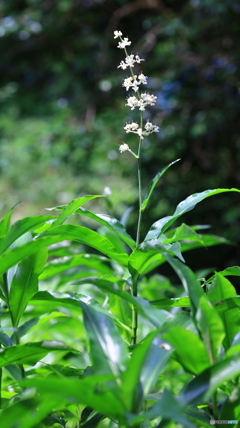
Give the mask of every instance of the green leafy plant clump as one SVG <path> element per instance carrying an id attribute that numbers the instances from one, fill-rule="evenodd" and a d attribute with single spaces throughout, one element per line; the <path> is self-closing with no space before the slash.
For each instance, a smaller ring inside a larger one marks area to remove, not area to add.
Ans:
<path id="1" fill-rule="evenodd" d="M 146 197 L 142 196 L 141 169 L 141 155 L 142 141 L 152 133 L 158 132 L 158 126 L 151 123 L 145 109 L 155 103 L 156 97 L 140 90 L 140 85 L 147 85 L 147 77 L 139 70 L 135 75 L 132 68 L 141 66 L 142 59 L 138 55 L 128 54 L 127 47 L 132 43 L 118 31 L 114 31 L 114 37 L 119 39 L 118 47 L 126 53 L 118 68 L 130 70 L 131 76 L 124 79 L 123 87 L 134 92 L 127 99 L 127 106 L 139 112 L 139 118 L 125 126 L 126 132 L 137 134 L 137 149 L 130 148 L 126 142 L 119 146 L 120 151 L 134 156 L 137 162 L 139 197 L 139 212 L 135 240 L 126 230 L 127 213 L 121 221 L 107 214 L 96 214 L 83 208 L 86 203 L 105 196 L 99 195 L 82 196 L 65 205 L 50 209 L 50 214 L 24 218 L 11 225 L 12 209 L 0 222 L 0 290 L 1 306 L 0 352 L 0 408 L 1 428 L 34 428 L 57 427 L 73 428 L 114 427 L 205 427 L 226 420 L 236 427 L 240 418 L 239 376 L 240 372 L 240 320 L 239 313 L 240 299 L 228 277 L 240 275 L 240 267 L 236 266 L 217 272 L 194 273 L 185 263 L 184 253 L 193 249 L 227 243 L 226 239 L 206 233 L 204 226 L 189 226 L 178 221 L 184 214 L 209 197 L 226 192 L 240 192 L 238 189 L 213 189 L 194 194 L 179 203 L 173 214 L 157 220 L 150 228 L 144 239 L 141 232 L 145 212 L 158 181 L 177 160 L 162 168 L 151 182 Z M 176 284 L 159 274 L 163 263 L 169 263 L 176 275 Z M 94 222 L 95 228 L 86 227 L 82 221 L 87 218 Z M 77 221 L 70 223 L 72 215 Z"/>

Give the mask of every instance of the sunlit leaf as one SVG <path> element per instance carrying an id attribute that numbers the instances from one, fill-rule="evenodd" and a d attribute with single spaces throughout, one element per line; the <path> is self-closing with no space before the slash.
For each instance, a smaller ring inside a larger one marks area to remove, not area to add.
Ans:
<path id="1" fill-rule="evenodd" d="M 103 197 L 105 196 L 103 195 L 85 195 L 87 196 L 80 197 L 71 201 L 69 204 L 62 206 L 50 208 L 47 208 L 47 210 L 52 211 L 57 210 L 61 210 L 61 212 L 58 218 L 52 223 L 50 228 L 52 228 L 60 225 L 65 222 L 68 218 L 70 216 L 79 209 L 82 205 L 91 200 L 96 198 Z"/>
<path id="2" fill-rule="evenodd" d="M 90 212 L 83 208 L 81 208 L 76 212 L 79 214 L 90 218 L 103 225 L 115 233 L 132 249 L 136 248 L 136 244 L 135 242 L 127 232 L 125 228 L 121 222 L 115 218 L 105 214 L 95 214 Z"/>
<path id="3" fill-rule="evenodd" d="M 166 340 L 174 347 L 177 361 L 182 365 L 185 370 L 194 374 L 198 374 L 210 365 L 207 353 L 204 345 L 200 338 L 190 331 L 186 330 L 180 326 L 174 326 L 169 328 L 167 332 L 163 334 L 162 338 Z"/>
<path id="4" fill-rule="evenodd" d="M 39 225 L 47 222 L 57 217 L 53 216 L 46 216 L 40 215 L 42 216 L 27 217 L 14 223 L 13 225 L 8 232 L 0 241 L 0 255 L 4 251 L 15 241 L 22 235 L 24 235 L 26 232 L 34 230 L 35 227 Z"/>
<path id="5" fill-rule="evenodd" d="M 12 363 L 23 364 L 23 363 L 34 364 L 50 352 L 57 351 L 67 351 L 71 350 L 73 352 L 79 352 L 72 349 L 66 346 L 60 342 L 54 341 L 44 341 L 42 342 L 35 342 L 22 345 L 17 345 L 5 348 L 0 348 L 0 367 L 3 367 L 7 365 Z"/>
<path id="6" fill-rule="evenodd" d="M 98 373 L 107 374 L 112 374 L 117 377 L 125 368 L 128 357 L 128 354 L 126 346 L 115 326 L 109 318 L 104 314 L 97 312 L 92 308 L 84 303 L 80 302 L 83 311 L 85 328 L 90 342 L 91 357 L 93 362 L 94 371 L 95 369 Z"/>
<path id="7" fill-rule="evenodd" d="M 225 359 L 208 368 L 201 373 L 188 383 L 181 395 L 183 401 L 187 404 L 197 404 L 203 401 L 206 402 L 208 401 L 216 389 L 223 383 L 229 380 L 233 380 L 237 376 L 240 374 L 240 356 L 238 355 L 233 357 Z"/>
<path id="8" fill-rule="evenodd" d="M 218 306 L 218 304 L 223 304 L 231 298 L 234 298 L 236 302 L 236 291 L 233 285 L 224 277 L 220 273 L 216 273 L 214 279 L 212 283 L 209 287 L 207 296 L 213 305 L 216 305 L 216 309 Z M 227 308 L 223 311 L 219 311 L 225 330 L 226 336 L 223 343 L 227 350 L 230 346 L 234 337 L 239 330 L 240 316 L 239 307 L 231 309 Z"/>
<path id="9" fill-rule="evenodd" d="M 122 386 L 123 394 L 128 411 L 137 412 L 140 410 L 142 401 L 144 398 L 155 384 L 159 375 L 165 367 L 166 364 L 171 355 L 170 345 L 165 346 L 165 342 L 160 338 L 159 331 L 155 331 L 147 336 L 134 350 L 133 354 L 129 363 L 127 369 L 123 375 Z"/>

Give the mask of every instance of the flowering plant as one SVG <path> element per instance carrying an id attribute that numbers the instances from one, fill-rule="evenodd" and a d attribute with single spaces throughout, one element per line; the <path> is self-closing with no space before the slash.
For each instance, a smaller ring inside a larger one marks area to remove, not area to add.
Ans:
<path id="1" fill-rule="evenodd" d="M 40 428 L 60 426 L 64 428 L 124 427 L 146 428 L 207 426 L 219 418 L 236 423 L 239 416 L 239 384 L 240 367 L 239 344 L 239 298 L 227 275 L 239 275 L 239 267 L 230 267 L 220 272 L 213 272 L 208 279 L 200 278 L 185 264 L 183 253 L 193 248 L 213 246 L 223 242 L 222 238 L 202 233 L 199 226 L 188 227 L 185 223 L 171 229 L 172 224 L 206 198 L 224 192 L 240 192 L 236 189 L 213 189 L 191 195 L 179 204 L 173 214 L 157 220 L 142 241 L 140 235 L 142 215 L 160 178 L 175 161 L 161 169 L 151 182 L 146 196 L 142 199 L 141 176 L 141 152 L 142 140 L 151 133 L 158 132 L 159 127 L 148 121 L 144 124 L 143 114 L 146 106 L 155 104 L 156 97 L 145 92 L 140 93 L 139 87 L 147 84 L 147 76 L 133 73 L 134 65 L 143 63 L 139 56 L 126 53 L 131 42 L 116 30 L 113 37 L 121 39 L 117 46 L 125 51 L 125 58 L 118 67 L 124 70 L 130 69 L 131 76 L 124 80 L 123 86 L 136 94 L 129 97 L 126 104 L 131 110 L 139 109 L 139 123 L 133 121 L 124 127 L 126 133 L 132 132 L 138 136 L 138 149 L 136 155 L 125 142 L 120 147 L 120 152 L 128 151 L 136 158 L 138 166 L 139 208 L 136 240 L 131 237 L 122 222 L 107 214 L 96 214 L 82 207 L 85 203 L 111 193 L 107 187 L 105 195 L 89 195 L 76 198 L 67 205 L 51 208 L 60 215 L 27 217 L 10 226 L 12 210 L 0 221 L 0 296 L 1 304 L 0 353 L 0 404 L 1 428 Z M 181 284 L 173 286 L 168 279 L 151 273 L 164 263 L 169 263 L 179 278 Z M 97 230 L 78 224 L 63 224 L 74 214 L 92 219 L 98 226 Z"/>

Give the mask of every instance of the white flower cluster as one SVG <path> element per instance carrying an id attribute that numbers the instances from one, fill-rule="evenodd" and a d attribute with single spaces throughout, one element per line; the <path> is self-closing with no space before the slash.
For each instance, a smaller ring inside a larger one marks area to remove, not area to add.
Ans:
<path id="1" fill-rule="evenodd" d="M 146 136 L 154 132 L 159 132 L 159 127 L 155 125 L 148 121 L 145 125 L 143 130 L 137 123 L 133 122 L 128 124 L 124 127 L 124 129 L 126 132 L 127 133 L 134 133 L 138 135 L 142 139 Z"/>
<path id="2" fill-rule="evenodd" d="M 137 55 L 134 56 L 133 54 L 126 56 L 125 61 L 121 61 L 119 66 L 118 67 L 118 68 L 122 68 L 124 70 L 128 68 L 126 67 L 134 67 L 134 64 L 137 63 L 142 63 L 140 62 L 145 60 L 143 59 L 142 59 Z"/>
<path id="3" fill-rule="evenodd" d="M 135 96 L 130 96 L 127 100 L 127 104 L 125 105 L 129 106 L 132 110 L 136 109 L 134 108 L 138 106 L 140 111 L 144 111 L 146 106 L 149 105 L 154 106 L 157 98 L 157 97 L 153 95 L 151 95 L 147 93 L 143 93 L 140 95 L 140 99 L 139 99 Z"/>
<path id="4" fill-rule="evenodd" d="M 131 71 L 131 77 L 125 78 L 122 86 L 128 91 L 131 88 L 135 92 L 137 96 L 134 95 L 127 98 L 127 103 L 125 104 L 133 110 L 138 107 L 140 111 L 144 111 L 147 105 L 154 106 L 157 98 L 157 97 L 149 94 L 145 92 L 141 94 L 139 92 L 139 87 L 141 84 L 146 85 L 147 83 L 147 77 L 142 73 L 135 75 L 132 70 L 135 64 L 136 63 L 140 64 L 143 60 L 137 55 L 130 54 L 129 56 L 125 47 L 131 45 L 131 41 L 127 38 L 122 38 L 122 31 L 114 31 L 114 38 L 121 38 L 117 48 L 124 49 L 126 55 L 125 60 L 120 62 L 118 68 L 122 68 L 124 70 L 129 67 Z M 138 135 L 142 139 L 151 133 L 155 132 L 159 132 L 159 127 L 155 125 L 148 121 L 142 129 L 137 123 L 133 122 L 126 125 L 123 129 L 128 133 L 134 133 Z M 120 152 L 129 151 L 131 152 L 127 144 L 122 144 L 119 148 Z"/>

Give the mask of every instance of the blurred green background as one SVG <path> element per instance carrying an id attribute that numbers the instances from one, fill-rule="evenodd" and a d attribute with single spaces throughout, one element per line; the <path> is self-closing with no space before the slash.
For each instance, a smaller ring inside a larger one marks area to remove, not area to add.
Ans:
<path id="1" fill-rule="evenodd" d="M 126 93 L 121 86 L 127 72 L 116 68 L 123 58 L 123 51 L 116 48 L 118 42 L 113 39 L 113 31 L 118 29 L 132 41 L 131 50 L 145 59 L 140 68 L 149 77 L 147 89 L 158 97 L 156 106 L 145 114 L 161 127 L 160 133 L 143 141 L 143 183 L 146 192 L 150 181 L 161 168 L 178 157 L 182 159 L 166 173 L 156 189 L 149 209 L 144 218 L 145 230 L 158 218 L 172 214 L 177 204 L 192 193 L 218 187 L 240 187 L 240 83 L 239 79 L 240 57 L 239 45 L 240 31 L 240 2 L 235 0 L 133 0 L 2 0 L 0 7 L 0 206 L 0 213 L 4 214 L 19 201 L 23 201 L 15 209 L 15 219 L 45 212 L 44 208 L 66 203 L 73 198 L 86 194 L 102 194 L 106 186 L 111 187 L 110 208 L 102 201 L 94 202 L 91 207 L 94 211 L 106 211 L 120 218 L 129 206 L 137 207 L 136 162 L 128 153 L 119 154 L 118 147 L 124 141 L 134 149 L 137 143 L 130 135 L 124 133 L 123 126 L 135 117 L 125 105 Z M 182 219 L 189 224 L 211 224 L 212 231 L 239 242 L 239 223 L 240 213 L 239 194 L 228 193 L 208 199 Z M 200 262 L 221 269 L 232 264 L 239 264 L 239 248 L 232 246 L 203 251 L 189 256 L 190 264 L 197 268 Z M 135 234 L 136 214 L 134 209 L 129 218 L 129 231 Z"/>

